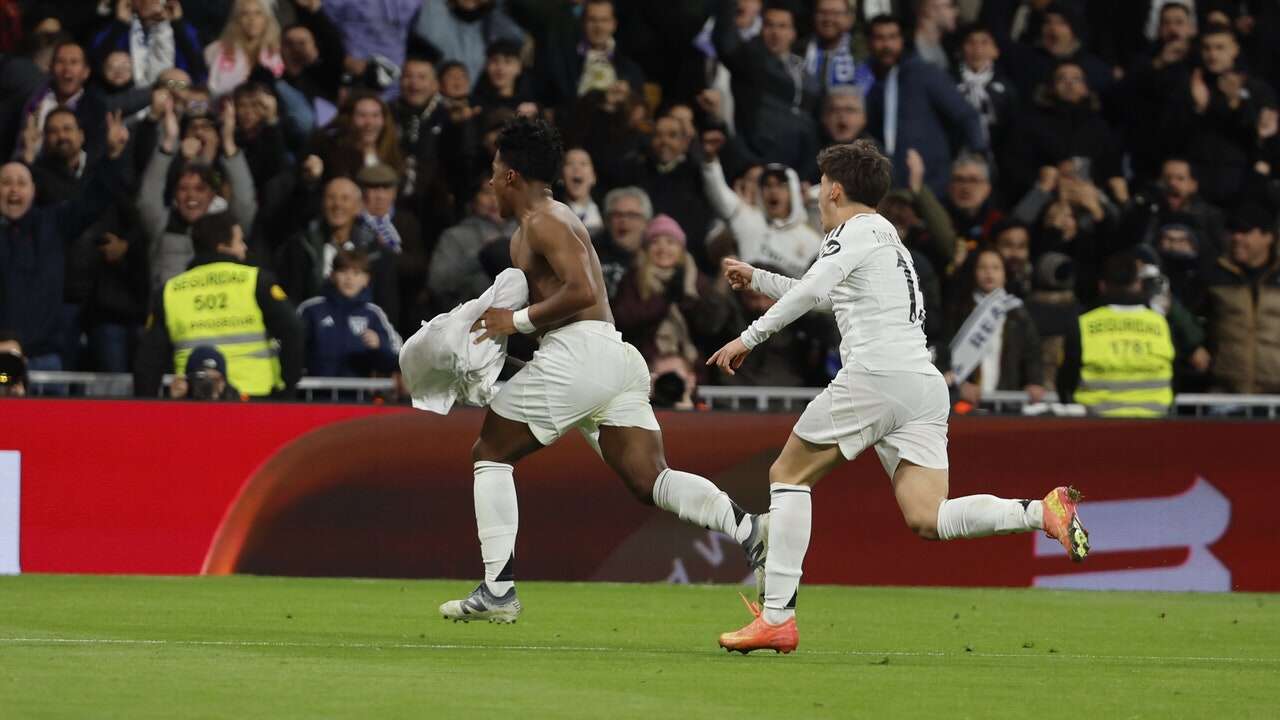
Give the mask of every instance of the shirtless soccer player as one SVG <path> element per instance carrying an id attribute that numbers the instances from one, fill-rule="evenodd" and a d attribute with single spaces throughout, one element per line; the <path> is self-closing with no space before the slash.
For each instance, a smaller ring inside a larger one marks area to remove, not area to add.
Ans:
<path id="1" fill-rule="evenodd" d="M 724 271 L 734 288 L 749 287 L 779 300 L 770 310 L 708 361 L 731 373 L 752 349 L 810 310 L 821 306 L 834 311 L 841 335 L 842 369 L 823 392 L 807 406 L 769 474 L 771 495 L 765 569 L 763 610 L 753 605 L 754 621 L 738 631 L 720 635 L 720 646 L 745 653 L 755 649 L 794 650 L 799 642 L 794 613 L 802 563 L 810 539 L 811 488 L 827 473 L 874 444 L 907 524 L 922 538 L 946 540 L 1042 530 L 1062 543 L 1073 560 L 1082 560 L 1088 551 L 1088 538 L 1075 510 L 1079 496 L 1073 488 L 1057 487 L 1042 501 L 1013 500 L 984 495 L 948 499 L 947 427 L 950 401 L 944 379 L 931 363 L 923 332 L 923 300 L 911 258 L 891 223 L 875 211 L 891 184 L 891 164 L 871 142 L 863 140 L 826 149 L 817 157 L 821 172 L 820 209 L 826 237 L 818 259 L 799 281 L 728 260 Z"/>
<path id="2" fill-rule="evenodd" d="M 508 381 L 490 405 L 473 452 L 475 509 L 485 578 L 468 598 L 446 602 L 439 608 L 445 619 L 514 622 L 522 610 L 514 587 L 512 563 L 519 515 L 511 465 L 577 427 L 597 445 L 602 458 L 640 501 L 671 511 L 687 522 L 727 534 L 743 545 L 760 577 L 766 524 L 761 517 L 746 514 L 708 479 L 667 468 L 659 426 L 649 403 L 649 373 L 644 357 L 615 330 L 600 265 L 585 226 L 569 207 L 552 199 L 549 187 L 560 174 L 563 151 L 556 131 L 543 121 L 519 118 L 507 125 L 499 135 L 491 182 L 503 215 L 520 220 L 511 242 L 511 262 L 527 276 L 531 306 L 521 310 L 489 309 L 476 324 L 477 343 L 518 333 L 542 334 L 536 356 Z"/>

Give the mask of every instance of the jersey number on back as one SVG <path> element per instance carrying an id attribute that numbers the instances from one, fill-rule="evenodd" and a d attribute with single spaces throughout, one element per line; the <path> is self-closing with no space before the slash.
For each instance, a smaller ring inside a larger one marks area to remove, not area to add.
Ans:
<path id="1" fill-rule="evenodd" d="M 906 280 L 909 298 L 909 323 L 924 322 L 924 309 L 917 303 L 917 279 L 913 266 L 907 262 L 902 253 L 898 251 L 896 266 L 902 270 Z"/>

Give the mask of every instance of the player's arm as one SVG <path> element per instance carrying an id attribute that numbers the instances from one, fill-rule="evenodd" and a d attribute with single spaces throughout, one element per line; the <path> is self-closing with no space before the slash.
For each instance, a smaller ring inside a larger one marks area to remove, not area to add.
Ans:
<path id="1" fill-rule="evenodd" d="M 527 312 L 525 319 L 531 327 L 522 329 L 517 324 L 516 312 L 500 308 L 490 308 L 472 329 L 485 331 L 476 341 L 478 343 L 490 338 L 497 338 L 555 324 L 571 317 L 595 305 L 601 292 L 592 279 L 590 256 L 584 245 L 571 235 L 564 224 L 545 216 L 530 221 L 524 228 L 524 238 L 534 252 L 545 259 L 562 285 L 554 294 L 520 312 Z"/>

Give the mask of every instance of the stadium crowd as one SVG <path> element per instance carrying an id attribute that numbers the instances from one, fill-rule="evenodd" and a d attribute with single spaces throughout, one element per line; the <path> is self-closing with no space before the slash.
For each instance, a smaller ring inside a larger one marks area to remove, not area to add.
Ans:
<path id="1" fill-rule="evenodd" d="M 804 273 L 823 243 L 816 215 L 817 151 L 830 144 L 872 137 L 893 161 L 896 188 L 881 206 L 911 250 L 925 300 L 925 332 L 943 371 L 952 371 L 950 344 L 981 299 L 1000 287 L 1011 297 L 995 359 L 952 381 L 970 401 L 991 390 L 1025 390 L 1033 400 L 1054 388 L 1076 318 L 1097 302 L 1106 259 L 1128 252 L 1139 266 L 1145 300 L 1167 318 L 1176 351 L 1176 390 L 1280 393 L 1280 266 L 1275 248 L 1280 183 L 1280 4 L 1258 0 L 678 0 L 0 0 L 0 152 L 12 160 L 0 169 L 0 341 L 22 351 L 30 369 L 137 372 L 139 393 L 155 395 L 159 375 L 174 364 L 173 346 L 152 341 L 147 319 L 161 311 L 167 282 L 201 261 L 241 262 L 261 270 L 265 292 L 294 311 L 264 312 L 286 385 L 303 375 L 362 377 L 395 374 L 395 350 L 423 321 L 481 293 L 506 266 L 513 222 L 501 217 L 488 181 L 496 133 L 515 114 L 553 119 L 568 147 L 559 193 L 592 232 L 618 327 L 647 357 L 665 404 L 689 404 L 692 384 L 823 385 L 838 370 L 837 335 L 830 317 L 809 316 L 752 354 L 734 377 L 709 373 L 701 361 L 772 305 L 764 294 L 731 292 L 717 270 L 726 255 L 794 277 Z M 240 250 L 202 219 L 216 215 L 237 228 Z M 225 373 L 226 357 L 192 354 Z"/>

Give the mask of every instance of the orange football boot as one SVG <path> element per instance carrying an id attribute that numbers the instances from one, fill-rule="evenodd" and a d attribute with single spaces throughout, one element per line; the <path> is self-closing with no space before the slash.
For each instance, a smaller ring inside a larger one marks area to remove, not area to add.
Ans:
<path id="1" fill-rule="evenodd" d="M 779 625 L 770 624 L 763 619 L 760 606 L 748 600 L 739 593 L 750 612 L 755 616 L 751 623 L 735 632 L 720 634 L 719 645 L 729 651 L 737 651 L 746 654 L 754 650 L 771 649 L 779 653 L 788 654 L 798 647 L 798 632 L 794 616 Z"/>
<path id="2" fill-rule="evenodd" d="M 1088 534 L 1080 520 L 1077 510 L 1077 504 L 1083 496 L 1074 487 L 1056 487 L 1043 500 L 1043 522 L 1045 535 L 1057 540 L 1063 545 L 1071 559 L 1076 562 L 1082 562 L 1089 553 Z"/>

